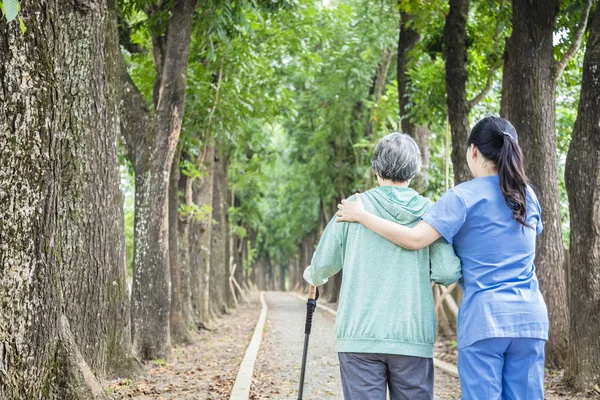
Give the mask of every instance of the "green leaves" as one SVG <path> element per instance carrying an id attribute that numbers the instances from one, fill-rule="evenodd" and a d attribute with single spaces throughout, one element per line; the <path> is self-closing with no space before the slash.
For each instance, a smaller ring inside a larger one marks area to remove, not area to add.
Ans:
<path id="1" fill-rule="evenodd" d="M 1 3 L 0 4 L 1 9 L 2 7 L 2 11 L 8 23 L 15 19 L 18 13 L 19 9 L 19 5 L 18 0 L 5 0 Z"/>
<path id="2" fill-rule="evenodd" d="M 17 16 L 20 9 L 20 3 L 16 0 L 5 0 L 0 2 L 0 10 L 8 23 L 12 22 Z M 24 34 L 27 30 L 23 19 L 19 16 L 19 26 L 22 34 Z"/>

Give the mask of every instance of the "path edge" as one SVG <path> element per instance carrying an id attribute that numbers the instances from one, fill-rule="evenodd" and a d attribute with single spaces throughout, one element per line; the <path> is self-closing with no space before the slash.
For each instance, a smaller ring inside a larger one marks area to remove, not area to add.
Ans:
<path id="1" fill-rule="evenodd" d="M 261 312 L 254 330 L 254 332 L 246 350 L 244 357 L 240 365 L 239 370 L 230 395 L 230 400 L 248 400 L 254 371 L 254 366 L 259 351 L 267 315 L 268 308 L 265 299 L 265 295 L 264 291 L 260 291 L 260 301 L 262 305 Z"/>
<path id="2" fill-rule="evenodd" d="M 447 362 L 440 360 L 436 358 L 433 358 L 433 362 L 435 367 L 448 374 L 457 378 L 459 378 L 458 370 L 456 366 Z M 336 311 L 326 306 L 320 305 L 322 304 L 317 303 L 317 307 L 335 316 L 338 315 Z M 292 292 L 288 292 L 289 295 L 297 299 L 303 301 L 307 299 L 297 293 Z"/>

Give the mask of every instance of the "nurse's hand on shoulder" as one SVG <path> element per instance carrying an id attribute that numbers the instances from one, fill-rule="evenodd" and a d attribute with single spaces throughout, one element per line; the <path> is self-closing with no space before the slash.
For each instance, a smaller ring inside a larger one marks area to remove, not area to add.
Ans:
<path id="1" fill-rule="evenodd" d="M 366 213 L 359 193 L 355 193 L 355 201 L 349 201 L 345 199 L 337 206 L 339 211 L 336 213 L 337 217 L 336 222 L 360 222 Z"/>

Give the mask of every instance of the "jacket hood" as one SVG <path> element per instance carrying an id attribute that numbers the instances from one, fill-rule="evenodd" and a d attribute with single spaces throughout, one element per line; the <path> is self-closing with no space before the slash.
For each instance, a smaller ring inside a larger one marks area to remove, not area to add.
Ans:
<path id="1" fill-rule="evenodd" d="M 371 189 L 363 194 L 371 201 L 373 205 L 381 210 L 383 215 L 389 214 L 389 219 L 392 219 L 401 224 L 410 224 L 421 218 L 429 208 L 431 203 L 428 199 L 422 196 L 412 189 L 408 188 L 393 186 L 382 186 Z"/>

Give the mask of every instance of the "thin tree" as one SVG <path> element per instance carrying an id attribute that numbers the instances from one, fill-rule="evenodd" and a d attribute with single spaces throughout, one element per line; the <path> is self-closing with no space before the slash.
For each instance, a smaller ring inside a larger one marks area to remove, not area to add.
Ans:
<path id="1" fill-rule="evenodd" d="M 454 173 L 455 185 L 468 180 L 472 177 L 465 158 L 467 140 L 470 132 L 469 113 L 491 90 L 494 76 L 499 64 L 491 62 L 485 86 L 477 96 L 469 101 L 466 88 L 468 78 L 466 66 L 467 52 L 467 21 L 469 9 L 469 0 L 449 0 L 450 8 L 444 29 L 446 65 L 446 82 L 448 117 L 452 136 L 452 152 L 451 156 Z M 500 13 L 504 5 L 504 1 L 500 0 L 496 20 L 496 25 L 493 39 L 494 47 L 498 47 L 499 43 L 501 22 L 500 21 Z"/>
<path id="2" fill-rule="evenodd" d="M 170 324 L 170 282 L 168 197 L 170 172 L 181 129 L 184 111 L 188 57 L 196 0 L 175 0 L 170 11 L 170 20 L 164 32 L 159 29 L 153 30 L 153 45 L 156 73 L 154 88 L 154 112 L 147 112 L 141 95 L 128 76 L 123 73 L 124 95 L 123 104 L 130 107 L 122 107 L 124 132 L 129 154 L 133 158 L 135 166 L 135 215 L 134 266 L 132 292 L 132 325 L 134 350 L 142 359 L 168 358 L 171 351 Z M 147 12 L 151 16 L 163 11 L 169 3 L 161 3 Z"/>
<path id="3" fill-rule="evenodd" d="M 428 182 L 428 175 L 430 159 L 429 152 L 429 140 L 431 133 L 427 127 L 422 125 L 417 125 L 411 121 L 409 113 L 412 105 L 408 88 L 410 84 L 409 65 L 412 58 L 411 52 L 420 39 L 419 33 L 413 29 L 411 25 L 413 17 L 401 10 L 400 13 L 400 22 L 398 46 L 397 69 L 398 94 L 399 106 L 399 115 L 401 122 L 402 132 L 406 133 L 413 137 L 418 145 L 421 152 L 421 172 L 414 180 L 413 186 L 418 192 L 422 192 L 427 188 Z"/>

